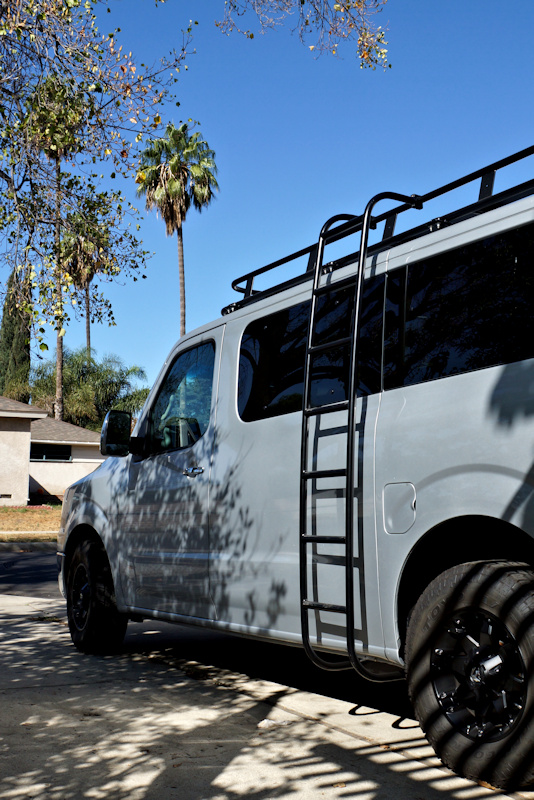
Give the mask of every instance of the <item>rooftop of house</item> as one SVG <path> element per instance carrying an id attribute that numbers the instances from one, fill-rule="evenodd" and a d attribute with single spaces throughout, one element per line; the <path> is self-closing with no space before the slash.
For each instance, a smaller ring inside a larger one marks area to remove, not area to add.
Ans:
<path id="1" fill-rule="evenodd" d="M 100 442 L 100 434 L 82 427 L 48 417 L 34 420 L 31 424 L 31 438 L 32 442 L 46 442 L 76 444 L 86 444 L 99 446 Z"/>
<path id="2" fill-rule="evenodd" d="M 43 409 L 1 396 L 0 397 L 0 417 L 20 418 L 36 420 L 47 417 L 47 412 Z"/>

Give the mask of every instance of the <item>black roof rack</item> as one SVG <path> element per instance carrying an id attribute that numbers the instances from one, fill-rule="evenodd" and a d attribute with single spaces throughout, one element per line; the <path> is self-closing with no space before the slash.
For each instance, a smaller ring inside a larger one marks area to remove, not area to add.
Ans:
<path id="1" fill-rule="evenodd" d="M 404 202 L 387 211 L 372 217 L 370 227 L 375 228 L 381 221 L 385 223 L 381 241 L 369 248 L 369 254 L 402 242 L 416 238 L 429 232 L 525 197 L 534 193 L 534 179 L 493 195 L 493 186 L 497 171 L 534 154 L 534 145 L 529 147 L 423 195 L 415 196 L 417 203 Z M 314 243 L 290 255 L 245 274 L 232 282 L 232 288 L 243 295 L 242 299 L 222 309 L 222 315 L 227 314 L 249 303 L 284 290 L 312 277 L 318 245 Z M 395 235 L 395 228 L 398 216 L 415 205 L 420 209 L 426 203 L 476 180 L 480 180 L 479 194 L 476 202 L 399 234 Z M 296 277 L 260 291 L 254 290 L 254 282 L 257 277 L 307 255 L 308 259 L 305 271 Z M 323 228 L 325 244 L 330 244 L 362 230 L 363 216 L 341 214 L 329 219 Z M 351 253 L 335 262 L 335 268 L 354 262 L 359 253 Z M 372 200 L 380 199 L 381 194 Z"/>

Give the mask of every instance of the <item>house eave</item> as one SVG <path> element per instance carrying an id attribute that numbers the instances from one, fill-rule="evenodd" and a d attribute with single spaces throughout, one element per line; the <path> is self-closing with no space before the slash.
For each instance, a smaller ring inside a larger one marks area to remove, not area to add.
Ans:
<path id="1" fill-rule="evenodd" d="M 71 440 L 49 439 L 41 439 L 43 438 L 34 439 L 32 436 L 32 444 L 36 443 L 41 444 L 48 444 L 52 445 L 56 444 L 61 445 L 81 445 L 98 448 L 100 447 L 100 442 L 77 441 Z"/>
<path id="2" fill-rule="evenodd" d="M 24 419 L 32 421 L 34 420 L 46 418 L 48 413 L 44 412 L 40 413 L 35 412 L 31 412 L 9 411 L 0 410 L 0 418 L 13 418 Z"/>

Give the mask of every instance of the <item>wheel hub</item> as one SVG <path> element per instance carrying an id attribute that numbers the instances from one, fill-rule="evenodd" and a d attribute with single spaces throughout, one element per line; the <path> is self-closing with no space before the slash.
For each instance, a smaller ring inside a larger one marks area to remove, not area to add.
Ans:
<path id="1" fill-rule="evenodd" d="M 524 665 L 517 643 L 504 624 L 490 613 L 472 609 L 467 609 L 457 614 L 444 626 L 435 643 L 431 657 L 431 679 L 436 697 L 449 722 L 460 732 L 471 739 L 495 741 L 508 734 L 522 715 L 526 698 L 526 686 Z"/>
<path id="2" fill-rule="evenodd" d="M 76 570 L 72 586 L 72 617 L 75 625 L 78 630 L 82 631 L 86 625 L 90 609 L 91 597 L 89 581 L 87 571 L 84 565 L 80 564 Z"/>
<path id="3" fill-rule="evenodd" d="M 499 654 L 492 655 L 485 653 L 480 654 L 476 653 L 475 664 L 471 667 L 471 671 L 469 675 L 469 680 L 475 685 L 480 684 L 491 683 L 495 684 L 499 679 L 504 663 L 503 657 Z"/>

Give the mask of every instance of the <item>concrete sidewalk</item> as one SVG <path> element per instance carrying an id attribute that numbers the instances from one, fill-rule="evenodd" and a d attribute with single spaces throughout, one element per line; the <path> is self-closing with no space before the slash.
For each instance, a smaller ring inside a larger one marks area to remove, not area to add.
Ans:
<path id="1" fill-rule="evenodd" d="M 0 799 L 27 797 L 36 800 L 100 800 L 268 800 L 288 797 L 292 800 L 392 800 L 437 800 L 441 798 L 502 798 L 508 796 L 460 779 L 441 767 L 414 721 L 352 703 L 295 689 L 187 659 L 200 637 L 206 653 L 230 646 L 236 640 L 184 627 L 173 627 L 174 640 L 166 640 L 158 623 L 131 624 L 123 652 L 115 657 L 90 657 L 79 654 L 70 643 L 63 602 L 0 595 L 1 668 L 0 673 Z M 534 792 L 512 796 L 534 798 Z"/>

